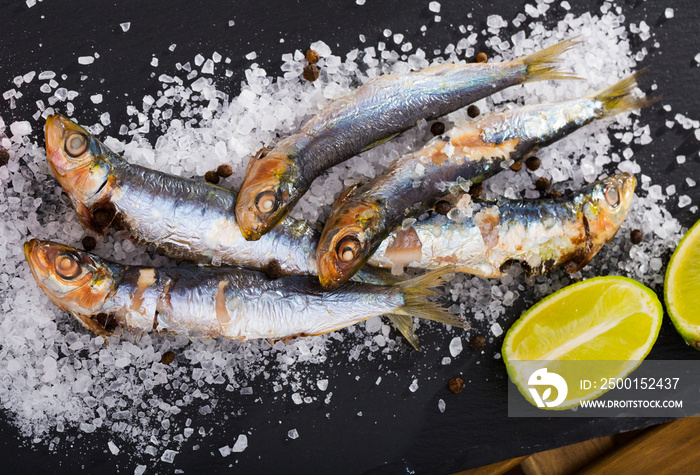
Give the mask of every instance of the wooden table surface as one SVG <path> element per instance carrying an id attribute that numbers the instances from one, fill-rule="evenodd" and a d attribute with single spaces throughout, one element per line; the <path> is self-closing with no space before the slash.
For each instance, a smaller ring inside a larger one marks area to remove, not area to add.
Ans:
<path id="1" fill-rule="evenodd" d="M 482 467 L 461 472 L 456 475 L 502 475 L 601 474 L 630 474 L 695 473 L 700 462 L 700 417 L 689 417 L 643 429 L 612 435 L 525 456 L 506 460 Z"/>

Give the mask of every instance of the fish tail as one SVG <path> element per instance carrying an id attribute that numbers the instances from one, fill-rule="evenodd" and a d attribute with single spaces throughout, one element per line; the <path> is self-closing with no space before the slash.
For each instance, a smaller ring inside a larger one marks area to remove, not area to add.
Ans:
<path id="1" fill-rule="evenodd" d="M 637 96 L 633 95 L 634 90 L 638 87 L 638 79 L 647 72 L 648 67 L 625 78 L 613 85 L 592 95 L 592 99 L 599 101 L 603 104 L 603 109 L 599 116 L 603 117 L 607 117 L 628 111 L 639 109 L 647 106 L 659 100 L 661 97 L 649 98 L 642 96 Z"/>
<path id="2" fill-rule="evenodd" d="M 435 270 L 414 278 L 397 283 L 396 287 L 400 288 L 403 294 L 404 303 L 402 307 L 389 316 L 390 320 L 411 344 L 414 348 L 419 349 L 418 340 L 413 330 L 412 317 L 427 319 L 462 328 L 467 328 L 466 322 L 459 316 L 450 314 L 447 310 L 427 298 L 436 294 L 435 289 L 444 283 L 448 274 L 452 274 L 455 270 L 453 266 Z"/>
<path id="3" fill-rule="evenodd" d="M 530 82 L 546 80 L 552 80 L 573 79 L 577 80 L 582 79 L 573 73 L 560 70 L 558 65 L 561 61 L 560 56 L 564 53 L 582 42 L 575 37 L 557 43 L 554 45 L 514 61 L 520 63 L 526 67 L 526 72 L 521 82 Z"/>

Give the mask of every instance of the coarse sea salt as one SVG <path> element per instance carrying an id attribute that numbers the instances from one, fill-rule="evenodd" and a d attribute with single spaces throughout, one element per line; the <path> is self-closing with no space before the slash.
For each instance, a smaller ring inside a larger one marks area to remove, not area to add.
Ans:
<path id="1" fill-rule="evenodd" d="M 463 350 L 463 348 L 462 341 L 460 337 L 455 337 L 450 341 L 449 348 L 450 354 L 454 357 L 458 356 Z"/>
<path id="2" fill-rule="evenodd" d="M 250 397 L 251 381 L 264 381 L 283 404 L 305 404 L 322 400 L 332 411 L 332 375 L 317 375 L 316 367 L 341 348 L 349 360 L 386 358 L 384 366 L 406 342 L 379 317 L 350 329 L 289 342 L 198 340 L 151 334 L 104 340 L 85 331 L 73 318 L 57 309 L 35 284 L 24 262 L 21 246 L 10 245 L 36 236 L 78 246 L 85 232 L 75 214 L 48 170 L 43 144 L 30 141 L 32 130 L 41 130 L 43 123 L 29 121 L 0 142 L 10 153 L 10 163 L 0 168 L 0 290 L 4 293 L 0 362 L 0 399 L 23 435 L 45 443 L 71 426 L 87 433 L 103 430 L 120 445 L 122 440 L 153 460 L 173 463 L 184 440 L 198 439 L 195 446 L 217 451 L 203 425 L 226 413 L 214 402 L 224 389 Z M 334 98 L 377 75 L 424 68 L 473 56 L 478 43 L 487 39 L 503 61 L 526 55 L 577 33 L 585 42 L 564 56 L 562 67 L 589 80 L 534 83 L 504 91 L 477 104 L 482 111 L 569 99 L 606 87 L 642 66 L 639 51 L 632 52 L 624 12 L 611 8 L 578 16 L 567 14 L 554 29 L 540 21 L 549 6 L 539 2 L 513 17 L 487 20 L 500 33 L 483 38 L 473 24 L 457 29 L 462 34 L 433 56 L 413 37 L 415 51 L 402 60 L 398 49 L 406 40 L 389 30 L 388 41 L 373 45 L 362 35 L 353 55 L 338 56 L 321 40 L 310 44 L 326 62 L 323 77 L 313 85 L 300 79 L 305 62 L 303 54 L 290 53 L 276 78 L 252 63 L 238 95 L 230 98 L 215 85 L 224 73 L 217 68 L 205 77 L 194 77 L 191 63 L 158 76 L 164 90 L 126 107 L 131 123 L 114 125 L 119 137 L 99 137 L 133 163 L 184 176 L 201 176 L 226 160 L 235 170 L 229 185 L 239 187 L 250 154 L 280 136 L 288 135 Z M 550 178 L 561 189 L 576 189 L 618 168 L 644 174 L 636 159 L 652 136 L 641 115 L 622 115 L 591 125 L 537 153 L 543 165 L 533 176 Z M 682 228 L 666 208 L 664 189 L 647 177 L 620 232 L 580 274 L 582 278 L 605 274 L 623 274 L 658 287 L 663 281 L 663 260 L 680 238 Z M 459 274 L 444 287 L 453 309 L 470 320 L 475 331 L 499 337 L 504 331 L 500 321 L 515 303 L 530 304 L 572 282 L 564 272 L 530 279 L 516 272 L 496 281 Z M 345 186 L 375 176 L 402 153 L 419 148 L 429 136 L 429 124 L 423 124 L 369 151 L 320 177 L 292 212 L 293 216 L 321 222 Z M 113 232 L 98 238 L 98 253 L 107 258 L 156 266 L 173 262 L 125 241 L 123 233 Z M 491 199 L 504 195 L 539 197 L 530 174 L 506 170 L 484 183 L 484 198 Z M 33 87 L 69 101 L 72 91 L 61 90 L 54 71 L 42 71 L 33 84 L 24 77 L 22 89 Z M 469 337 L 460 330 L 438 327 L 443 349 L 457 350 L 451 341 Z M 195 56 L 193 64 L 207 72 L 218 59 L 211 51 Z M 697 120 L 681 115 L 668 118 L 685 130 L 698 129 Z M 633 247 L 625 238 L 634 228 L 652 237 Z M 628 138 L 622 160 L 610 139 L 617 132 Z M 188 406 L 201 421 L 184 423 L 173 416 Z M 96 105 L 102 102 L 100 90 L 80 90 Z M 448 124 L 467 119 L 463 109 L 442 119 Z M 39 113 L 49 115 L 63 103 L 41 104 Z M 173 351 L 178 358 L 168 366 L 161 363 L 164 351 Z M 649 33 L 649 25 L 639 25 L 634 41 L 646 44 L 640 33 Z M 143 137 L 152 129 L 160 132 L 154 145 Z M 681 194 L 677 206 L 689 207 L 693 200 Z M 402 381 L 414 393 L 418 388 L 418 379 Z M 76 442 L 60 437 L 56 450 Z M 443 365 L 452 365 L 456 355 L 439 359 Z M 439 2 L 430 2 L 430 12 L 440 13 Z M 295 428 L 287 433 L 290 440 L 299 437 Z M 607 51 L 606 60 L 599 59 L 598 51 Z M 100 127 L 111 119 L 100 115 Z M 161 440 L 151 440 L 155 429 Z M 520 31 L 502 29 L 511 24 Z M 130 24 L 120 24 L 125 33 Z"/>
<path id="3" fill-rule="evenodd" d="M 232 452 L 237 453 L 243 452 L 247 447 L 248 445 L 248 440 L 246 434 L 242 434 L 238 436 L 238 437 L 231 450 Z"/>

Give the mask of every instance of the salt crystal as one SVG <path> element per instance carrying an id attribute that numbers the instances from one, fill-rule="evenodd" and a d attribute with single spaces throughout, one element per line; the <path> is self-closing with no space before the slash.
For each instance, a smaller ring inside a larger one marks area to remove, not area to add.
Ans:
<path id="1" fill-rule="evenodd" d="M 178 454 L 178 452 L 173 450 L 169 449 L 165 450 L 161 457 L 161 461 L 168 463 L 173 463 L 176 455 Z"/>
<path id="2" fill-rule="evenodd" d="M 400 33 L 398 33 L 393 35 L 393 40 L 395 44 L 399 44 L 403 41 L 404 37 L 404 35 Z"/>
<path id="3" fill-rule="evenodd" d="M 375 382 L 375 385 L 379 385 L 381 383 L 382 379 L 382 378 L 380 375 Z"/>
<path id="4" fill-rule="evenodd" d="M 213 74 L 215 66 L 213 60 L 209 59 L 207 59 L 201 69 L 202 73 L 205 74 Z"/>
<path id="5" fill-rule="evenodd" d="M 507 22 L 499 15 L 490 15 L 489 17 L 488 15 L 486 22 L 488 27 L 490 28 L 494 28 L 498 29 L 507 26 Z"/>
<path id="6" fill-rule="evenodd" d="M 321 379 L 323 380 L 318 380 L 317 383 L 318 388 L 322 391 L 326 391 L 326 390 L 328 386 L 328 379 Z"/>
<path id="7" fill-rule="evenodd" d="M 143 475 L 145 472 L 147 468 L 147 466 L 145 465 L 137 465 L 134 471 L 134 475 Z"/>
<path id="8" fill-rule="evenodd" d="M 409 389 L 412 392 L 416 392 L 419 386 L 418 385 L 418 381 L 417 379 L 413 379 L 412 383 L 410 384 Z"/>
<path id="9" fill-rule="evenodd" d="M 100 104 L 101 102 L 102 104 L 103 98 L 102 94 L 96 94 L 90 96 L 90 100 L 95 104 Z"/>
<path id="10" fill-rule="evenodd" d="M 686 182 L 690 188 L 696 186 L 696 181 L 690 178 L 691 177 L 686 177 Z"/>
<path id="11" fill-rule="evenodd" d="M 236 453 L 242 452 L 247 448 L 248 444 L 248 440 L 246 435 L 244 434 L 240 434 L 237 439 L 231 450 Z"/>
<path id="12" fill-rule="evenodd" d="M 116 360 L 114 364 L 119 368 L 123 368 L 129 365 L 130 363 L 130 359 L 125 357 L 124 358 L 120 358 Z"/>
<path id="13" fill-rule="evenodd" d="M 302 404 L 303 400 L 302 396 L 298 393 L 293 393 L 292 395 L 292 399 L 294 403 L 298 405 Z"/>
<path id="14" fill-rule="evenodd" d="M 380 317 L 376 316 L 372 317 L 371 317 L 366 321 L 365 328 L 368 333 L 374 333 L 378 332 L 381 328 L 382 326 L 382 322 Z"/>
<path id="15" fill-rule="evenodd" d="M 503 332 L 502 328 L 499 323 L 493 323 L 491 327 L 491 331 L 496 337 L 500 336 Z"/>
<path id="16" fill-rule="evenodd" d="M 120 451 L 119 447 L 112 441 L 110 440 L 108 443 L 108 447 L 110 451 L 113 455 L 118 455 Z"/>
<path id="17" fill-rule="evenodd" d="M 233 20 L 229 20 L 228 22 L 228 26 L 231 27 L 235 25 L 235 21 Z"/>
<path id="18" fill-rule="evenodd" d="M 318 53 L 320 57 L 327 57 L 331 55 L 331 49 L 327 44 L 322 41 L 318 41 L 311 44 L 310 48 L 314 50 Z"/>
<path id="19" fill-rule="evenodd" d="M 438 404 L 438 408 L 441 413 L 444 413 L 446 408 L 446 404 L 444 400 L 443 399 L 439 399 Z"/>
<path id="20" fill-rule="evenodd" d="M 540 16 L 540 12 L 537 8 L 530 4 L 525 4 L 524 10 L 525 9 L 526 14 L 534 18 L 536 18 Z"/>
<path id="21" fill-rule="evenodd" d="M 299 434 L 297 430 L 295 429 L 293 429 L 288 431 L 288 437 L 291 439 L 297 439 L 299 436 Z"/>
<path id="22" fill-rule="evenodd" d="M 441 9 L 441 5 L 439 2 L 435 1 L 431 1 L 428 7 L 430 11 L 435 13 L 439 13 Z"/>
<path id="23" fill-rule="evenodd" d="M 682 164 L 685 163 L 686 159 L 687 158 L 683 155 L 680 155 L 676 157 L 676 159 L 678 164 Z"/>
<path id="24" fill-rule="evenodd" d="M 668 19 L 670 19 L 674 17 L 674 9 L 672 8 L 666 8 L 664 12 L 665 17 Z"/>
<path id="25" fill-rule="evenodd" d="M 361 6 L 365 4 L 366 0 L 356 0 L 356 4 Z"/>
<path id="26" fill-rule="evenodd" d="M 31 124 L 27 121 L 18 121 L 10 124 L 10 130 L 13 136 L 19 137 L 31 134 Z"/>
<path id="27" fill-rule="evenodd" d="M 245 55 L 245 58 L 249 60 L 253 60 L 257 58 L 257 53 L 254 51 L 252 51 Z"/>
<path id="28" fill-rule="evenodd" d="M 82 65 L 88 65 L 93 63 L 95 59 L 93 56 L 82 56 L 78 58 L 78 63 Z"/>
<path id="29" fill-rule="evenodd" d="M 226 446 L 221 447 L 218 449 L 222 457 L 226 457 L 230 455 L 231 453 L 231 446 L 230 448 L 227 444 Z"/>
<path id="30" fill-rule="evenodd" d="M 679 197 L 678 204 L 679 208 L 683 208 L 691 204 L 692 202 L 691 198 L 687 195 L 682 195 L 680 196 Z"/>
<path id="31" fill-rule="evenodd" d="M 460 337 L 455 337 L 450 341 L 449 348 L 450 354 L 454 357 L 458 356 L 463 350 L 463 347 L 462 342 Z"/>
<path id="32" fill-rule="evenodd" d="M 28 8 L 31 8 L 36 5 L 36 0 L 26 0 L 26 2 L 25 2 Z"/>
<path id="33" fill-rule="evenodd" d="M 159 63 L 158 59 L 155 57 L 153 57 L 150 64 L 154 67 L 157 67 Z"/>
<path id="34" fill-rule="evenodd" d="M 123 32 L 127 32 L 130 28 L 131 24 L 130 22 L 123 22 L 125 23 L 120 23 L 120 26 Z"/>
<path id="35" fill-rule="evenodd" d="M 95 425 L 85 422 L 81 422 L 80 425 L 80 430 L 86 433 L 91 433 L 95 431 L 96 429 Z"/>
<path id="36" fill-rule="evenodd" d="M 201 54 L 197 54 L 194 59 L 195 65 L 199 67 L 200 66 L 204 63 L 205 59 Z"/>

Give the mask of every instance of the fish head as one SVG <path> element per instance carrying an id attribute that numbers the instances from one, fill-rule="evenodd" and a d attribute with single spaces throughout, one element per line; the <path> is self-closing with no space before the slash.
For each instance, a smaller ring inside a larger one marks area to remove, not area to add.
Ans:
<path id="1" fill-rule="evenodd" d="M 583 205 L 589 229 L 595 244 L 603 244 L 611 240 L 615 235 L 629 212 L 637 180 L 631 174 L 621 173 L 607 178 L 593 184 L 588 194 L 588 201 Z"/>
<path id="2" fill-rule="evenodd" d="M 273 150 L 266 155 L 257 155 L 251 158 L 243 184 L 239 192 L 235 210 L 237 222 L 245 239 L 253 241 L 257 240 L 272 229 L 286 217 L 294 203 L 301 197 L 302 192 L 298 187 L 301 176 L 297 167 L 284 153 Z"/>
<path id="3" fill-rule="evenodd" d="M 82 203 L 92 198 L 103 189 L 108 179 L 110 168 L 105 158 L 105 148 L 99 141 L 86 130 L 63 115 L 53 114 L 47 118 L 45 128 L 47 158 L 55 176 L 63 188 L 71 198 Z"/>
<path id="4" fill-rule="evenodd" d="M 380 216 L 380 211 L 376 206 L 358 201 L 340 201 L 334 209 L 331 215 L 327 220 L 319 240 L 317 256 L 319 279 L 322 286 L 329 288 L 337 287 L 350 278 L 365 265 L 371 254 L 374 237 L 378 231 L 376 227 Z"/>
<path id="5" fill-rule="evenodd" d="M 567 271 L 572 272 L 578 271 L 591 261 L 600 249 L 615 236 L 627 215 L 631 206 L 637 180 L 631 174 L 621 173 L 592 184 L 583 194 L 583 211 L 587 233 L 587 245 L 585 251 L 567 264 Z"/>
<path id="6" fill-rule="evenodd" d="M 117 272 L 115 267 L 95 256 L 68 246 L 48 241 L 34 239 L 25 243 L 24 248 L 25 256 L 37 284 L 54 303 L 57 307 L 70 312 L 87 328 L 103 336 L 112 333 L 105 327 L 105 323 L 91 317 L 98 315 L 116 287 Z"/>

